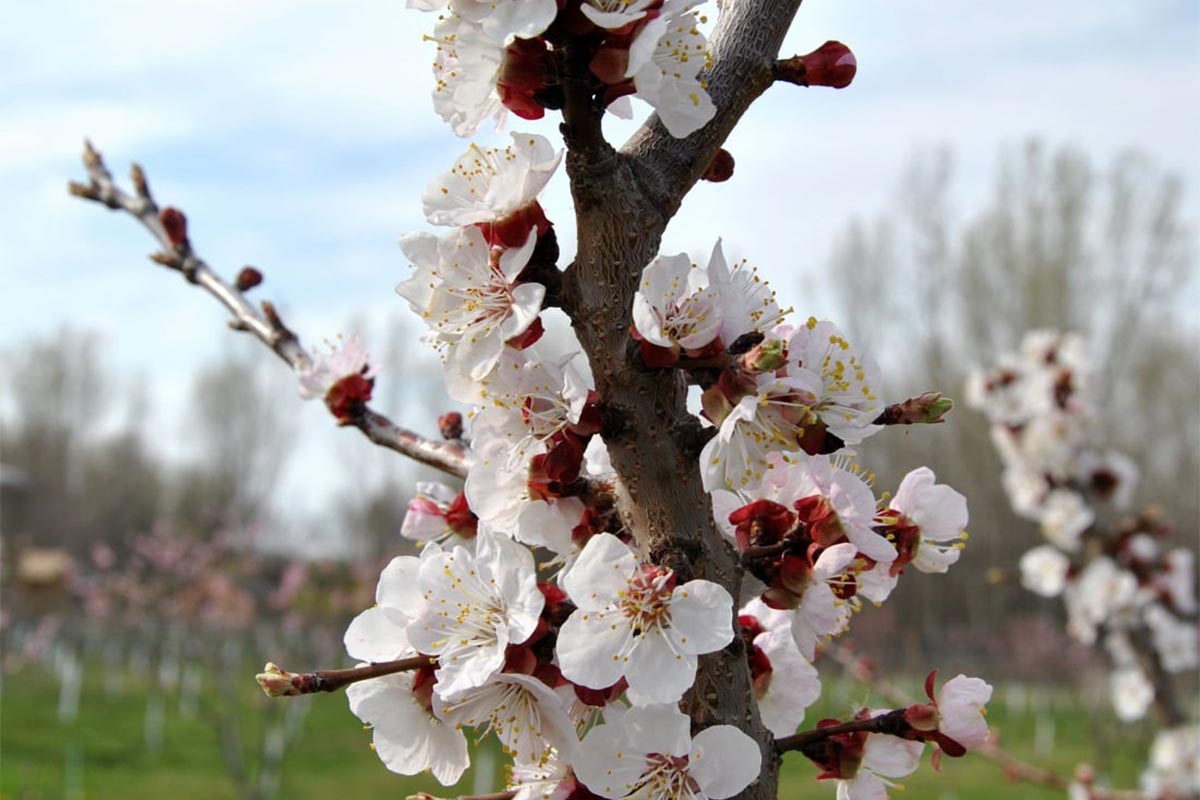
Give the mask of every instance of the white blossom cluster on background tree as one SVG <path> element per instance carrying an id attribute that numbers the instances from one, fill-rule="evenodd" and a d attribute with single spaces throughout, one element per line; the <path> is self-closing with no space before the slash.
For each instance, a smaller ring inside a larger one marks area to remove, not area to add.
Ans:
<path id="1" fill-rule="evenodd" d="M 813 659 L 867 601 L 882 604 L 907 570 L 942 574 L 959 559 L 966 537 L 967 501 L 925 467 L 910 471 L 892 495 L 878 493 L 854 450 L 888 426 L 942 422 L 952 403 L 935 391 L 890 405 L 879 394 L 879 367 L 831 322 L 793 315 L 747 262 L 729 263 L 718 238 L 705 262 L 658 251 L 663 231 L 695 183 L 731 179 L 734 157 L 720 147 L 754 99 L 776 82 L 844 88 L 857 68 L 848 47 L 832 41 L 807 56 L 777 57 L 800 0 L 729 0 L 715 10 L 687 0 L 410 0 L 409 5 L 430 12 L 434 109 L 458 136 L 472 137 L 484 123 L 561 113 L 564 150 L 540 134 L 513 132 L 505 147 L 470 145 L 420 196 L 431 230 L 404 235 L 399 246 L 412 268 L 396 290 L 429 329 L 425 339 L 442 357 L 447 394 L 475 411 L 443 415 L 437 440 L 404 429 L 370 407 L 375 375 L 365 344 L 351 336 L 319 354 L 307 351 L 268 301 L 255 308 L 246 297 L 264 278 L 249 266 L 227 283 L 195 253 L 183 212 L 156 204 L 142 168 L 134 166 L 131 193 L 118 188 L 96 150 L 84 151 L 89 182 L 71 185 L 75 194 L 136 216 L 162 245 L 152 258 L 210 292 L 231 311 L 233 328 L 256 335 L 296 371 L 302 397 L 322 400 L 340 424 L 359 429 L 372 441 L 466 481 L 462 487 L 425 483 L 410 504 L 402 535 L 424 543 L 419 555 L 394 558 L 379 578 L 375 605 L 355 618 L 344 639 L 356 667 L 297 674 L 269 664 L 258 680 L 272 696 L 346 689 L 352 711 L 371 728 L 375 751 L 389 769 L 454 784 L 470 765 L 465 729 L 494 734 L 515 763 L 503 798 L 774 798 L 781 757 L 798 752 L 838 785 L 838 798 L 874 799 L 918 767 L 927 743 L 936 762 L 987 745 L 984 709 L 993 689 L 979 677 L 927 678 L 925 700 L 818 722 L 798 732 L 822 687 Z M 561 268 L 553 215 L 537 198 L 565 161 L 578 229 L 573 261 Z M 579 349 L 565 358 L 544 356 L 542 311 L 551 307 L 569 316 Z M 604 116 L 634 114 L 633 97 L 655 112 L 619 151 L 603 135 Z"/>
<path id="2" fill-rule="evenodd" d="M 978 370 L 968 382 L 968 402 L 989 417 L 992 440 L 1004 463 L 1003 483 L 1015 512 L 1038 523 L 1047 543 L 1032 548 L 1020 560 L 1022 586 L 1043 597 L 1063 597 L 1069 633 L 1082 643 L 1104 649 L 1110 664 L 1111 701 L 1117 717 L 1126 722 L 1140 720 L 1154 707 L 1161 726 L 1142 780 L 1146 796 L 1158 798 L 1190 797 L 1200 793 L 1200 726 L 1188 723 L 1185 699 L 1179 696 L 1176 676 L 1197 670 L 1200 658 L 1194 555 L 1187 547 L 1170 547 L 1171 528 L 1152 506 L 1135 513 L 1132 505 L 1140 470 L 1129 457 L 1105 447 L 1104 429 L 1097 422 L 1095 371 L 1084 339 L 1077 335 L 1046 330 L 1027 333 L 1018 353 L 1003 355 L 992 368 Z"/>

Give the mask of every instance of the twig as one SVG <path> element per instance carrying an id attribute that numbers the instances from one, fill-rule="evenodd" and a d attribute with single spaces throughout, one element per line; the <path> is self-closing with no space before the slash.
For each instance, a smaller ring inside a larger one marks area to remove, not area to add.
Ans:
<path id="1" fill-rule="evenodd" d="M 781 753 L 791 751 L 803 750 L 808 746 L 840 734 L 860 732 L 889 734 L 895 736 L 900 735 L 911 728 L 904 719 L 904 709 L 902 708 L 873 717 L 855 720 L 841 724 L 823 727 L 795 734 L 777 739 L 775 743 L 777 751 Z"/>
<path id="2" fill-rule="evenodd" d="M 1027 763 L 1001 748 L 992 737 L 981 748 L 969 752 L 997 764 L 1004 772 L 1007 779 L 1038 785 L 1064 792 L 1072 784 L 1069 779 L 1047 768 Z M 918 702 L 912 695 L 878 675 L 871 668 L 844 646 L 831 642 L 820 652 L 838 663 L 856 680 L 865 684 L 873 691 L 896 705 L 908 706 Z M 1145 796 L 1138 791 L 1089 786 L 1093 800 L 1145 800 Z"/>
<path id="3" fill-rule="evenodd" d="M 293 696 L 323 692 L 334 692 L 352 683 L 436 665 L 436 659 L 425 656 L 416 656 L 408 658 L 385 662 L 377 662 L 353 668 L 317 671 L 306 673 L 291 673 L 268 661 L 263 672 L 255 677 L 267 695 L 272 697 Z"/>
<path id="4" fill-rule="evenodd" d="M 153 199 L 144 170 L 135 163 L 130 172 L 135 194 L 128 193 L 116 185 L 100 154 L 86 141 L 82 160 L 88 173 L 89 183 L 69 182 L 70 194 L 128 213 L 142 224 L 163 248 L 150 257 L 157 263 L 180 272 L 185 279 L 205 289 L 230 312 L 230 328 L 252 334 L 295 370 L 306 369 L 314 360 L 302 346 L 296 334 L 285 325 L 274 306 L 265 300 L 257 310 L 246 298 L 242 291 L 219 276 L 195 253 L 187 236 L 185 216 L 174 208 L 160 209 Z M 468 465 L 468 451 L 460 443 L 432 440 L 396 425 L 382 414 L 367 408 L 348 422 L 374 443 L 458 477 L 465 477 Z"/>

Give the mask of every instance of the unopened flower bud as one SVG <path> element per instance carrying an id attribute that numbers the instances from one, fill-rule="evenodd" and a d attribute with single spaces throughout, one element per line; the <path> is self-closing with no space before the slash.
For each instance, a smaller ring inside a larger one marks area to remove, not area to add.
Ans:
<path id="1" fill-rule="evenodd" d="M 773 372 L 783 367 L 786 363 L 783 341 L 779 339 L 768 339 L 752 348 L 739 359 L 742 369 L 752 373 L 762 373 Z"/>
<path id="2" fill-rule="evenodd" d="M 245 266 L 237 275 L 235 281 L 236 288 L 240 291 L 245 292 L 257 286 L 262 283 L 263 277 L 260 271 L 250 266 Z"/>
<path id="3" fill-rule="evenodd" d="M 844 88 L 852 82 L 855 76 L 857 67 L 854 55 L 846 45 L 835 41 L 828 41 L 812 53 L 780 61 L 778 65 L 778 77 L 783 80 L 805 86 L 826 86 L 838 89 Z"/>
<path id="4" fill-rule="evenodd" d="M 438 419 L 438 425 L 439 431 L 443 438 L 450 440 L 456 440 L 461 439 L 464 431 L 463 420 L 462 414 L 455 411 L 442 414 Z"/>
<path id="5" fill-rule="evenodd" d="M 281 669 L 275 663 L 269 662 L 264 665 L 264 671 L 256 676 L 257 681 L 265 693 L 269 697 L 294 696 L 300 693 L 293 683 L 294 675 Z"/>
<path id="6" fill-rule="evenodd" d="M 168 207 L 160 210 L 159 217 L 171 245 L 178 248 L 186 244 L 188 238 L 187 231 L 187 218 L 181 211 L 172 207 Z"/>
<path id="7" fill-rule="evenodd" d="M 896 425 L 923 424 L 936 424 L 944 422 L 946 415 L 953 409 L 954 403 L 952 399 L 944 396 L 939 392 L 928 392 L 900 403 L 888 405 L 875 424 Z"/>
<path id="8" fill-rule="evenodd" d="M 721 147 L 714 156 L 701 179 L 712 182 L 723 182 L 729 180 L 733 175 L 735 164 L 734 157 L 726 150 Z"/>

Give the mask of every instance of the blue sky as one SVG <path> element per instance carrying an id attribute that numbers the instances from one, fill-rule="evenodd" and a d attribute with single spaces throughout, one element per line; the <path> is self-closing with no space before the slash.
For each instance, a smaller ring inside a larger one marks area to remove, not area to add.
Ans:
<path id="1" fill-rule="evenodd" d="M 71 322 L 97 330 L 112 365 L 147 380 L 160 429 L 178 433 L 190 374 L 224 348 L 238 346 L 217 305 L 144 259 L 150 242 L 136 225 L 66 196 L 64 181 L 81 176 L 77 160 L 82 136 L 91 136 L 117 171 L 136 158 L 147 167 L 159 200 L 185 208 L 199 252 L 226 275 L 251 262 L 268 275 L 264 291 L 310 343 L 335 335 L 356 315 L 382 334 L 384 321 L 407 310 L 391 289 L 407 272 L 395 238 L 423 226 L 418 197 L 427 179 L 449 166 L 464 146 L 434 115 L 429 104 L 431 48 L 420 40 L 434 20 L 393 0 L 374 2 L 66 0 L 11 5 L 0 39 L 0 348 Z M 1083 148 L 1102 164 L 1125 147 L 1138 146 L 1186 180 L 1188 217 L 1200 220 L 1200 6 L 1187 0 L 951 2 L 944 0 L 807 0 L 796 20 L 784 53 L 807 52 L 827 39 L 841 39 L 854 49 L 861 69 L 853 86 L 841 92 L 776 86 L 753 108 L 727 145 L 739 162 L 736 178 L 725 186 L 698 186 L 666 236 L 664 251 L 706 251 L 719 232 L 730 255 L 751 257 L 801 314 L 835 315 L 823 272 L 833 236 L 848 217 L 887 207 L 904 160 L 918 146 L 948 143 L 958 152 L 960 208 L 968 209 L 984 195 L 999 148 L 1033 135 Z M 351 434 L 331 429 L 318 408 L 300 411 L 301 455 L 288 476 L 283 497 L 296 513 L 316 512 L 349 471 L 377 460 L 343 443 Z M 544 203 L 569 253 L 572 229 L 565 177 L 560 175 Z M 555 121 L 528 125 L 517 120 L 515 128 L 555 135 Z M 612 138 L 620 140 L 630 127 L 613 125 Z"/>

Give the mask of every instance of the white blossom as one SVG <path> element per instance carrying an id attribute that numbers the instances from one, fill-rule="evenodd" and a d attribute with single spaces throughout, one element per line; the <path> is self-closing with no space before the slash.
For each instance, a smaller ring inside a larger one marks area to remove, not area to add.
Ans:
<path id="1" fill-rule="evenodd" d="M 456 784 L 469 764 L 466 739 L 457 728 L 434 717 L 422 705 L 413 692 L 414 676 L 410 673 L 398 673 L 351 684 L 346 690 L 351 711 L 366 724 L 372 726 L 373 749 L 390 771 L 405 775 L 416 775 L 428 770 L 444 786 Z"/>
<path id="2" fill-rule="evenodd" d="M 1112 672 L 1110 676 L 1110 694 L 1114 710 L 1118 718 L 1125 722 L 1132 722 L 1143 718 L 1153 701 L 1155 694 L 1154 688 L 1140 668 L 1134 666 Z"/>
<path id="3" fill-rule="evenodd" d="M 466 741 L 460 731 L 436 718 L 413 692 L 414 674 L 403 672 L 353 683 L 345 689 L 351 711 L 371 728 L 374 751 L 391 771 L 406 775 L 415 775 L 428 770 L 445 786 L 456 783 L 469 764 Z M 416 587 L 420 561 L 413 557 L 397 557 L 383 570 L 376 592 L 376 607 L 364 611 L 352 621 L 345 635 L 345 645 L 352 658 L 366 663 L 392 660 L 416 654 L 409 642 L 406 630 L 413 617 L 420 613 L 425 601 Z"/>
<path id="4" fill-rule="evenodd" d="M 947 485 L 935 483 L 936 477 L 930 468 L 922 467 L 908 473 L 902 481 L 895 495 L 889 504 L 889 509 L 901 515 L 901 524 L 911 524 L 917 528 L 917 540 L 912 546 L 911 564 L 919 570 L 928 573 L 943 573 L 959 559 L 968 515 L 966 500 L 964 496 Z"/>
<path id="5" fill-rule="evenodd" d="M 505 147 L 482 148 L 472 143 L 450 171 L 432 180 L 422 194 L 422 205 L 428 221 L 435 225 L 460 226 L 503 220 L 516 212 L 533 204 L 554 173 L 562 157 L 562 150 L 556 151 L 545 137 L 535 134 L 513 132 L 512 144 Z"/>
<path id="6" fill-rule="evenodd" d="M 444 15 L 436 24 L 433 35 L 427 38 L 436 44 L 437 50 L 433 68 L 435 79 L 433 98 L 434 109 L 459 137 L 474 136 L 483 120 L 495 118 L 499 126 L 508 113 L 500 99 L 496 86 L 497 78 L 505 56 L 503 43 L 488 35 L 479 23 L 468 21 L 456 13 Z"/>
<path id="7" fill-rule="evenodd" d="M 401 248 L 417 269 L 414 276 L 398 285 L 397 290 L 430 327 L 433 345 L 445 350 L 446 368 L 477 382 L 486 378 L 499 363 L 505 342 L 525 332 L 538 316 L 546 288 L 539 284 L 518 282 L 517 278 L 527 263 L 536 243 L 536 234 L 531 231 L 523 247 L 502 250 L 490 248 L 478 228 L 471 226 L 456 230 L 440 238 L 426 233 L 409 234 L 401 238 Z"/>
<path id="8" fill-rule="evenodd" d="M 433 696 L 434 710 L 438 717 L 451 724 L 468 727 L 486 725 L 517 760 L 535 763 L 548 757 L 550 749 L 569 759 L 577 743 L 575 728 L 559 696 L 537 678 L 521 674 L 501 672 L 481 686 L 457 693 L 447 698 L 440 694 Z"/>
<path id="9" fill-rule="evenodd" d="M 693 738 L 690 733 L 690 719 L 672 704 L 632 708 L 619 723 L 602 725 L 592 730 L 584 740 L 573 765 L 579 780 L 593 792 L 605 798 L 636 798 L 640 800 L 718 800 L 734 796 L 743 790 L 759 776 L 761 754 L 758 743 L 731 725 L 716 725 L 702 730 Z"/>
<path id="10" fill-rule="evenodd" d="M 556 651 L 564 678 L 592 689 L 605 689 L 624 677 L 628 682 L 631 696 L 644 703 L 671 702 L 679 699 L 694 680 L 698 655 L 713 652 L 732 641 L 732 598 L 720 585 L 699 579 L 677 586 L 672 571 L 639 563 L 636 553 L 611 534 L 601 533 L 590 539 L 573 567 L 560 582 L 577 608 L 560 628 Z"/>
<path id="11" fill-rule="evenodd" d="M 1028 590 L 1045 597 L 1055 597 L 1063 592 L 1070 564 L 1068 557 L 1052 545 L 1040 545 L 1026 552 L 1021 558 L 1019 564 L 1022 586 Z"/>
<path id="12" fill-rule="evenodd" d="M 810 318 L 806 324 L 795 328 L 787 344 L 787 375 L 796 376 L 806 372 L 818 377 L 822 389 L 810 409 L 812 423 L 818 419 L 826 425 L 828 430 L 847 444 L 856 444 L 881 429 L 874 421 L 885 407 L 878 394 L 880 375 L 878 366 L 871 356 L 854 349 L 834 323 Z"/>
<path id="13" fill-rule="evenodd" d="M 348 337 L 329 344 L 326 351 L 314 353 L 309 364 L 297 370 L 300 396 L 305 399 L 324 398 L 332 387 L 345 377 L 359 374 L 369 379 L 375 373 L 368 367 L 368 357 L 364 345 L 355 333 Z"/>
<path id="14" fill-rule="evenodd" d="M 580 8 L 584 16 L 597 26 L 609 30 L 621 29 L 644 18 L 648 10 L 658 4 L 658 0 L 584 0 Z"/>
<path id="15" fill-rule="evenodd" d="M 1117 614 L 1130 609 L 1137 595 L 1137 582 L 1135 577 L 1107 557 L 1099 557 L 1092 560 L 1082 571 L 1076 579 L 1068 584 L 1064 591 L 1064 599 L 1068 615 L 1068 629 L 1074 637 L 1085 644 L 1093 644 L 1096 639 L 1097 628 L 1106 623 Z"/>
<path id="16" fill-rule="evenodd" d="M 503 667 L 507 645 L 523 643 L 534 632 L 545 600 L 538 589 L 533 558 L 528 549 L 499 534 L 481 528 L 474 555 L 460 546 L 448 551 L 435 550 L 429 545 L 422 554 L 418 585 L 425 599 L 425 610 L 408 628 L 409 637 L 418 652 L 438 656 L 436 693 L 444 698 L 484 685 Z"/>
<path id="17" fill-rule="evenodd" d="M 697 15 L 689 12 L 670 15 L 671 9 L 664 7 L 665 13 L 642 26 L 630 47 L 626 77 L 632 78 L 637 96 L 655 108 L 661 121 L 671 135 L 678 138 L 686 137 L 706 124 L 715 115 L 715 107 L 698 75 L 708 65 L 709 55 L 706 37 L 699 31 Z"/>
<path id="18" fill-rule="evenodd" d="M 769 373 L 755 376 L 756 391 L 741 398 L 719 423 L 718 434 L 707 442 L 699 458 L 704 489 L 710 492 L 719 489 L 751 490 L 765 478 L 772 454 L 785 454 L 799 451 L 804 429 L 800 421 L 808 419 L 810 408 L 817 402 L 821 388 L 819 380 L 810 373 L 779 378 Z"/>
<path id="19" fill-rule="evenodd" d="M 766 281 L 759 276 L 756 268 L 743 259 L 730 268 L 723 252 L 722 241 L 718 239 L 711 254 L 707 269 L 712 286 L 718 290 L 722 308 L 720 338 L 725 345 L 730 345 L 740 336 L 754 332 L 766 334 L 780 324 L 784 313 L 777 304 L 775 293 Z"/>
<path id="20" fill-rule="evenodd" d="M 1074 552 L 1079 549 L 1081 536 L 1091 525 L 1094 520 L 1094 513 L 1078 493 L 1064 489 L 1055 489 L 1045 498 L 1040 518 L 1042 533 L 1051 543 L 1068 552 Z"/>
<path id="21" fill-rule="evenodd" d="M 988 728 L 984 715 L 984 708 L 993 695 L 993 687 L 981 679 L 960 674 L 946 682 L 936 694 L 935 702 L 939 715 L 938 731 L 969 750 L 977 750 L 987 741 Z"/>
<path id="22" fill-rule="evenodd" d="M 533 38 L 544 32 L 554 19 L 558 11 L 556 0 L 450 0 L 450 8 L 464 18 L 481 26 L 486 34 L 495 41 L 506 44 L 517 38 Z"/>
<path id="23" fill-rule="evenodd" d="M 861 761 L 854 776 L 850 779 L 838 780 L 837 800 L 886 800 L 888 787 L 895 785 L 892 780 L 904 777 L 912 773 L 919 765 L 924 746 L 923 742 L 906 740 L 884 734 L 867 734 L 863 748 Z M 871 712 L 873 716 L 883 712 Z"/>
<path id="24" fill-rule="evenodd" d="M 419 542 L 434 541 L 447 547 L 462 546 L 472 549 L 475 531 L 474 518 L 464 497 L 458 492 L 443 484 L 435 482 L 419 482 L 415 485 L 416 495 L 409 501 L 401 529 L 401 536 Z"/>
<path id="25" fill-rule="evenodd" d="M 707 268 L 702 269 L 684 253 L 672 256 L 660 256 L 644 268 L 641 281 L 633 303 L 633 322 L 638 334 L 644 341 L 666 348 L 700 349 L 716 339 L 720 329 L 722 305 L 718 288 L 712 285 Z"/>
<path id="26" fill-rule="evenodd" d="M 836 596 L 830 584 L 839 581 L 857 555 L 855 547 L 847 542 L 825 548 L 812 567 L 812 581 L 805 590 L 798 606 L 792 613 L 792 635 L 800 653 L 811 661 L 814 657 L 817 646 L 832 636 L 840 634 L 848 626 L 852 612 L 850 604 Z"/>
<path id="27" fill-rule="evenodd" d="M 756 618 L 764 630 L 755 637 L 752 644 L 759 648 L 767 660 L 770 671 L 763 675 L 752 675 L 756 700 L 763 723 L 776 737 L 791 735 L 804 720 L 805 712 L 820 696 L 821 685 L 817 671 L 801 653 L 795 642 L 791 628 L 791 615 L 786 612 L 769 608 L 757 597 L 744 607 L 739 614 Z"/>
<path id="28" fill-rule="evenodd" d="M 1200 793 L 1200 726 L 1192 725 L 1160 730 L 1151 748 L 1149 768 L 1140 776 L 1143 790 L 1148 796 L 1157 800 L 1180 797 L 1188 797 Z"/>

